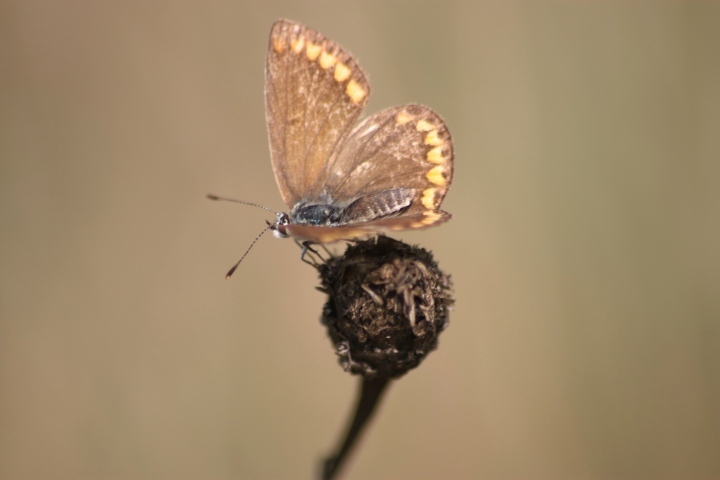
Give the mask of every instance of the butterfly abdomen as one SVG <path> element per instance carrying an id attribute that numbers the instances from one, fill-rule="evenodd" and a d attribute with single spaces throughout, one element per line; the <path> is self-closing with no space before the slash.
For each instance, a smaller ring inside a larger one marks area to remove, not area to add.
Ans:
<path id="1" fill-rule="evenodd" d="M 404 212 L 411 204 L 415 193 L 415 189 L 407 189 L 400 188 L 377 192 L 362 196 L 353 201 L 348 206 L 337 206 L 331 203 L 311 204 L 303 202 L 296 205 L 293 209 L 291 216 L 293 223 L 320 226 L 337 226 L 371 221 L 398 215 Z"/>
<path id="2" fill-rule="evenodd" d="M 372 221 L 397 215 L 405 211 L 411 204 L 415 193 L 415 189 L 399 188 L 387 190 L 373 193 L 360 197 L 343 210 L 343 221 L 346 223 L 355 223 Z"/>

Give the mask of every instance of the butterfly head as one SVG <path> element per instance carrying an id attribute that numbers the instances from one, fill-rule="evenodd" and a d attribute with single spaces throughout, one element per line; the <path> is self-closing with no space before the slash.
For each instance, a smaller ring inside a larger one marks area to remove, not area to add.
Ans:
<path id="1" fill-rule="evenodd" d="M 289 215 L 283 212 L 279 212 L 275 215 L 277 215 L 276 221 L 273 223 L 268 222 L 269 228 L 273 231 L 273 235 L 277 238 L 288 238 L 290 235 L 286 227 L 290 223 L 290 219 Z"/>

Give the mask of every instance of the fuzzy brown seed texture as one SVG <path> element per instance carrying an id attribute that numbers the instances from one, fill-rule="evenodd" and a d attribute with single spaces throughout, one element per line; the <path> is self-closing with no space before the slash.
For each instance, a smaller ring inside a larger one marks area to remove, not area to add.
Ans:
<path id="1" fill-rule="evenodd" d="M 322 320 L 336 349 L 340 363 L 345 370 L 369 378 L 397 378 L 419 365 L 429 352 L 437 347 L 439 334 L 448 326 L 448 314 L 454 302 L 451 296 L 452 284 L 449 276 L 442 272 L 427 251 L 384 236 L 350 245 L 343 256 L 330 258 L 327 262 L 318 266 L 322 283 L 322 290 L 329 295 L 323 310 Z"/>

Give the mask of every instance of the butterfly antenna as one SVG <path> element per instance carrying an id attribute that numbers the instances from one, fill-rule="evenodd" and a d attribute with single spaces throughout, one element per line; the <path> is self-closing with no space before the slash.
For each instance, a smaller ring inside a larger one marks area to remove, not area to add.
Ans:
<path id="1" fill-rule="evenodd" d="M 206 197 L 211 200 L 220 201 L 225 201 L 237 203 L 257 207 L 266 210 L 273 213 L 277 215 L 278 213 L 271 209 L 262 205 L 250 202 L 235 199 L 224 197 L 219 196 L 211 194 L 207 194 Z"/>
<path id="2" fill-rule="evenodd" d="M 265 233 L 272 228 L 273 224 L 269 223 L 267 227 L 261 231 L 261 232 L 250 245 L 246 251 L 234 266 L 227 272 L 226 276 L 226 280 L 230 278 L 230 277 L 235 271 L 246 256 L 261 236 Z"/>

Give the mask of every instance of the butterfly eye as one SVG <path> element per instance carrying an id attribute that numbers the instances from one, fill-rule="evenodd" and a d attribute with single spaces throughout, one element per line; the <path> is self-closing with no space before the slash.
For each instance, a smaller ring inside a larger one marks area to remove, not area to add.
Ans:
<path id="1" fill-rule="evenodd" d="M 272 231 L 274 235 L 278 238 L 286 238 L 290 236 L 289 232 L 287 231 L 286 227 L 290 222 L 289 216 L 285 213 L 281 212 L 277 214 L 277 218 L 275 222 L 269 226 Z"/>

